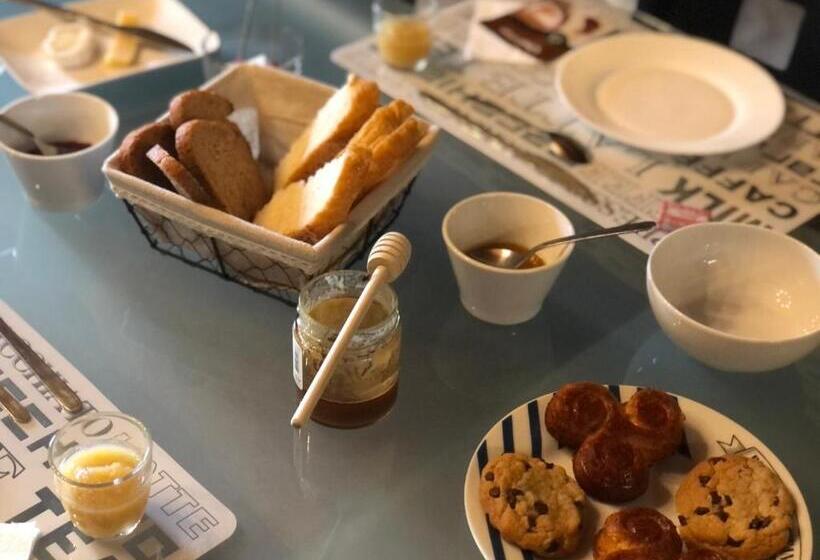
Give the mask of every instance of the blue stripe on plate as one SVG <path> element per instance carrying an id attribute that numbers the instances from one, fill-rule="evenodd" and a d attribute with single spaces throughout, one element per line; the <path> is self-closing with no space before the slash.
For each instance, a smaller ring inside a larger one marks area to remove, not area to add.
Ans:
<path id="1" fill-rule="evenodd" d="M 527 550 L 522 549 L 521 551 L 524 560 L 534 560 L 534 558 L 533 553 Z"/>
<path id="2" fill-rule="evenodd" d="M 497 560 L 506 560 L 506 558 L 501 540 L 500 535 L 497 529 L 491 525 L 488 515 L 485 514 L 485 519 L 490 539 L 494 557 Z M 479 447 L 476 453 L 477 464 L 480 478 L 481 472 L 488 462 L 487 442 L 484 440 Z"/>
<path id="3" fill-rule="evenodd" d="M 505 417 L 502 423 L 503 447 L 505 453 L 511 453 L 515 452 L 515 448 L 513 432 L 513 424 L 512 415 Z"/>
<path id="4" fill-rule="evenodd" d="M 621 400 L 620 386 L 618 385 L 608 385 L 608 389 L 610 393 L 614 396 L 617 401 L 620 402 Z"/>
<path id="5" fill-rule="evenodd" d="M 536 457 L 541 457 L 542 451 L 541 431 L 539 414 L 537 401 L 533 401 L 528 404 L 528 412 L 530 433 L 531 437 L 532 455 Z"/>

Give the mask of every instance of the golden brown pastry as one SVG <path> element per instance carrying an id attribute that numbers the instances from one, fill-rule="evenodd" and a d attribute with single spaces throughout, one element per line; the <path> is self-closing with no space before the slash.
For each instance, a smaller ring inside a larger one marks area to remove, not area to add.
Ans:
<path id="1" fill-rule="evenodd" d="M 548 431 L 558 441 L 559 445 L 576 449 L 581 446 L 584 440 L 598 430 L 610 416 L 618 412 L 619 403 L 605 387 L 597 384 L 586 382 L 565 384 L 561 389 L 554 394 L 547 407 L 545 415 L 545 424 Z"/>
<path id="2" fill-rule="evenodd" d="M 649 482 L 649 466 L 642 453 L 614 428 L 605 427 L 586 439 L 573 457 L 573 469 L 577 482 L 586 493 L 601 501 L 609 503 L 621 503 L 633 500 L 641 495 L 647 490 Z"/>
<path id="3" fill-rule="evenodd" d="M 609 516 L 595 537 L 593 556 L 595 560 L 679 560 L 682 549 L 682 542 L 673 523 L 657 511 L 649 508 L 630 508 L 615 513 Z"/>
<path id="4" fill-rule="evenodd" d="M 667 393 L 651 389 L 644 389 L 635 393 L 623 407 L 624 414 L 633 427 L 630 438 L 631 442 L 643 452 L 648 462 L 653 464 L 675 453 L 683 438 L 684 416 L 676 399 Z"/>

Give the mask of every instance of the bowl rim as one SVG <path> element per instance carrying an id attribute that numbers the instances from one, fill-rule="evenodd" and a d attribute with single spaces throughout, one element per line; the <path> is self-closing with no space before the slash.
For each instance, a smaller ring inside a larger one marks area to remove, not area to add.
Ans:
<path id="1" fill-rule="evenodd" d="M 811 331 L 797 336 L 793 336 L 777 338 L 761 338 L 742 336 L 726 332 L 707 325 L 694 319 L 672 304 L 656 283 L 652 273 L 653 263 L 656 252 L 668 239 L 689 233 L 696 229 L 743 229 L 753 235 L 767 235 L 777 237 L 780 241 L 798 246 L 801 250 L 813 255 L 820 262 L 820 256 L 805 244 L 785 234 L 754 225 L 716 222 L 695 224 L 681 228 L 667 235 L 654 246 L 647 261 L 646 272 L 647 287 L 655 293 L 662 303 L 684 322 L 709 334 L 736 342 L 760 345 L 776 345 L 784 343 L 794 343 L 816 337 L 820 332 L 820 324 Z"/>
<path id="2" fill-rule="evenodd" d="M 503 275 L 518 276 L 534 275 L 560 267 L 567 261 L 574 250 L 575 243 L 568 243 L 557 259 L 536 267 L 520 269 L 514 269 L 502 268 L 486 264 L 470 257 L 451 240 L 448 228 L 449 223 L 456 212 L 464 205 L 486 198 L 514 198 L 525 199 L 530 203 L 548 207 L 567 222 L 571 230 L 570 235 L 575 235 L 575 226 L 566 214 L 552 204 L 541 198 L 527 194 L 510 191 L 488 191 L 463 198 L 450 207 L 442 220 L 441 234 L 447 248 L 461 260 L 478 269 Z"/>
<path id="3" fill-rule="evenodd" d="M 50 156 L 30 154 L 16 149 L 0 141 L 0 150 L 6 151 L 8 156 L 13 156 L 19 159 L 37 162 L 54 162 L 75 159 L 91 153 L 98 149 L 107 145 L 118 133 L 120 121 L 118 112 L 110 103 L 101 97 L 93 94 L 81 91 L 70 91 L 68 92 L 56 92 L 39 95 L 29 95 L 13 100 L 0 109 L 0 114 L 6 114 L 11 110 L 19 106 L 29 103 L 37 103 L 52 98 L 77 98 L 98 104 L 105 112 L 109 125 L 109 130 L 103 138 L 83 149 L 69 153 Z"/>

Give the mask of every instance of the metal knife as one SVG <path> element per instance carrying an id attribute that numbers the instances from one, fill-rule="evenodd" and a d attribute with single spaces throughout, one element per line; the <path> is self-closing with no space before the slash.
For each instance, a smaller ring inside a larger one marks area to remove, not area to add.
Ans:
<path id="1" fill-rule="evenodd" d="M 65 409 L 72 413 L 79 413 L 83 408 L 83 404 L 80 398 L 52 368 L 21 338 L 11 328 L 4 320 L 0 317 L 0 334 L 5 338 L 18 354 L 29 366 L 34 374 L 40 379 L 61 405 Z"/>
<path id="2" fill-rule="evenodd" d="M 0 405 L 7 410 L 14 420 L 21 424 L 25 424 L 31 420 L 31 416 L 28 410 L 4 387 L 0 385 Z"/>
<path id="3" fill-rule="evenodd" d="M 171 37 L 144 27 L 136 26 L 122 26 L 88 14 L 52 4 L 43 0 L 10 0 L 16 3 L 33 6 L 52 11 L 64 17 L 72 19 L 82 18 L 94 24 L 111 30 L 118 31 L 134 35 L 144 39 L 150 41 L 174 48 L 194 52 L 193 48 Z"/>
<path id="4" fill-rule="evenodd" d="M 454 106 L 437 94 L 424 90 L 418 90 L 419 95 L 423 98 L 431 101 L 437 105 L 483 134 L 495 140 L 517 157 L 531 164 L 539 171 L 573 194 L 593 204 L 598 204 L 598 198 L 590 188 L 570 173 L 561 168 L 561 166 L 545 157 L 540 156 L 509 143 L 504 137 L 487 126 L 475 120 L 462 110 Z"/>

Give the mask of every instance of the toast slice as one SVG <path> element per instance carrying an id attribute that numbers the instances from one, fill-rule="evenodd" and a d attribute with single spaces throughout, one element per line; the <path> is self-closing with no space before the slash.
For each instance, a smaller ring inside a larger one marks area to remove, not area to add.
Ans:
<path id="1" fill-rule="evenodd" d="M 169 116 L 170 124 L 176 129 L 186 122 L 194 119 L 225 120 L 234 110 L 233 104 L 227 99 L 211 92 L 199 90 L 190 90 L 179 94 L 172 99 L 169 106 Z"/>
<path id="2" fill-rule="evenodd" d="M 250 221 L 268 199 L 269 193 L 265 186 L 258 167 L 252 156 L 248 143 L 234 124 L 227 121 L 196 119 L 185 123 L 176 130 L 176 146 L 179 159 L 199 183 L 221 207 L 234 216 Z"/>
<path id="3" fill-rule="evenodd" d="M 376 187 L 415 152 L 416 147 L 427 131 L 427 126 L 411 116 L 392 132 L 381 137 L 374 145 L 372 149 L 372 159 L 367 173 L 362 183 L 360 198 L 364 197 Z"/>
<path id="4" fill-rule="evenodd" d="M 392 132 L 396 129 L 413 114 L 414 110 L 413 106 L 398 98 L 387 105 L 377 109 L 353 137 L 350 141 L 350 144 L 369 148 L 373 148 L 384 136 Z"/>
<path id="5" fill-rule="evenodd" d="M 379 91 L 375 83 L 350 74 L 345 85 L 331 96 L 325 104 L 317 113 L 313 121 L 300 135 L 292 145 L 287 153 L 278 164 L 274 176 L 274 192 L 295 182 L 308 178 L 317 170 L 341 152 L 350 140 L 378 107 Z"/>
<path id="6" fill-rule="evenodd" d="M 256 216 L 254 223 L 292 238 L 311 243 L 316 243 L 338 226 L 346 221 L 350 211 L 361 191 L 361 182 L 369 167 L 371 157 L 369 149 L 357 147 L 350 147 L 326 164 L 306 181 L 298 181 L 276 191 L 271 199 Z"/>
<path id="7" fill-rule="evenodd" d="M 170 154 L 175 154 L 174 130 L 170 125 L 163 123 L 150 123 L 136 129 L 128 134 L 120 145 L 118 159 L 120 169 L 126 173 L 168 190 L 174 190 L 171 183 L 155 164 L 147 158 L 147 151 L 157 144 Z"/>
<path id="8" fill-rule="evenodd" d="M 178 193 L 194 202 L 219 209 L 224 211 L 224 209 L 196 179 L 186 167 L 159 145 L 155 145 L 147 152 L 147 156 L 162 172 Z"/>

